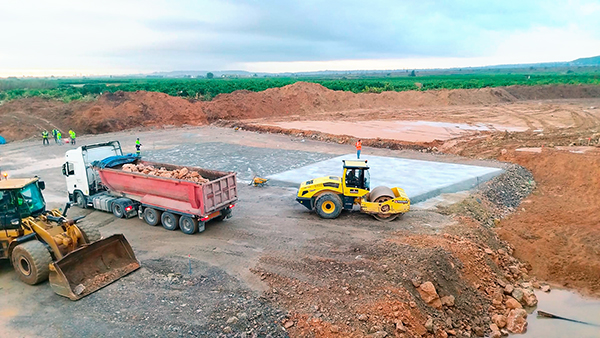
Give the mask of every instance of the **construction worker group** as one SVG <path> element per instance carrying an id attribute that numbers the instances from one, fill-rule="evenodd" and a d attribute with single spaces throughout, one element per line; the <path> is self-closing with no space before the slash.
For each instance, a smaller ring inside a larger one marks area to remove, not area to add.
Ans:
<path id="1" fill-rule="evenodd" d="M 56 144 L 61 145 L 63 144 L 62 137 L 62 132 L 58 129 L 53 129 L 52 132 L 51 132 Z M 73 130 L 69 130 L 69 139 L 68 143 L 75 145 L 76 143 L 76 134 Z M 48 139 L 49 135 L 49 132 L 45 129 L 42 133 L 43 145 L 48 145 L 50 144 Z"/>

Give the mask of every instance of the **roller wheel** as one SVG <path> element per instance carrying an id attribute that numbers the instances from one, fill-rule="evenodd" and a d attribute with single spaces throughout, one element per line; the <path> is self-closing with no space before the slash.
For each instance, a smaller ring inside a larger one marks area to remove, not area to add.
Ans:
<path id="1" fill-rule="evenodd" d="M 34 285 L 42 282 L 48 279 L 49 273 L 49 266 L 52 262 L 51 254 L 44 244 L 36 240 L 34 240 L 18 245 L 13 250 L 11 259 L 14 269 L 24 283 L 31 285 Z"/>
<path id="2" fill-rule="evenodd" d="M 340 214 L 343 208 L 342 200 L 339 196 L 332 193 L 325 193 L 318 197 L 315 207 L 317 214 L 322 218 L 328 219 L 332 219 L 337 218 Z"/>
<path id="3" fill-rule="evenodd" d="M 198 230 L 198 221 L 195 219 L 189 216 L 181 216 L 179 220 L 179 225 L 180 229 L 183 233 L 191 235 L 197 232 Z"/>
<path id="4" fill-rule="evenodd" d="M 172 231 L 177 230 L 179 227 L 179 216 L 174 214 L 170 212 L 163 212 L 163 213 L 161 217 L 162 224 L 165 229 Z"/>
<path id="5" fill-rule="evenodd" d="M 87 208 L 87 204 L 84 196 L 82 192 L 78 191 L 75 192 L 75 198 L 74 196 L 76 206 L 85 209 Z"/>
<path id="6" fill-rule="evenodd" d="M 146 208 L 143 213 L 143 218 L 146 223 L 152 226 L 156 226 L 160 224 L 161 220 L 162 213 L 159 211 L 155 209 L 151 208 Z"/>
<path id="7" fill-rule="evenodd" d="M 383 186 L 378 186 L 372 190 L 369 194 L 369 201 L 377 203 L 383 203 L 393 199 L 395 195 L 391 189 L 387 187 Z M 400 215 L 396 214 L 389 214 L 382 213 L 378 214 L 373 215 L 377 220 L 382 221 L 388 222 L 395 219 Z"/>
<path id="8" fill-rule="evenodd" d="M 99 229 L 96 227 L 88 224 L 82 225 L 78 224 L 77 227 L 78 227 L 87 243 L 92 243 L 97 241 L 101 239 L 101 235 Z"/>
<path id="9" fill-rule="evenodd" d="M 113 205 L 113 213 L 115 217 L 119 218 L 123 218 L 125 213 L 124 214 L 124 209 L 122 205 L 117 203 L 116 203 L 114 204 Z"/>

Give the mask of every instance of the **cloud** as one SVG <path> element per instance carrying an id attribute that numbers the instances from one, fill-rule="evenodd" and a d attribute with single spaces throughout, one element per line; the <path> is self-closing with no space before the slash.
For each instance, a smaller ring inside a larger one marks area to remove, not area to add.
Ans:
<path id="1" fill-rule="evenodd" d="M 337 1 L 230 0 L 226 1 L 107 0 L 100 2 L 57 0 L 23 0 L 0 3 L 0 31 L 13 33 L 4 35 L 0 55 L 0 74 L 10 71 L 55 69 L 95 72 L 123 72 L 188 69 L 224 69 L 241 66 L 253 69 L 266 67 L 270 64 L 281 70 L 286 64 L 310 66 L 332 65 L 339 60 L 354 61 L 339 64 L 374 66 L 368 68 L 377 68 L 394 60 L 422 60 L 434 67 L 464 60 L 505 63 L 514 62 L 558 61 L 600 53 L 600 6 L 597 1 L 540 1 L 496 1 L 460 0 L 444 2 L 431 0 L 411 1 L 380 0 L 364 1 L 351 0 Z"/>

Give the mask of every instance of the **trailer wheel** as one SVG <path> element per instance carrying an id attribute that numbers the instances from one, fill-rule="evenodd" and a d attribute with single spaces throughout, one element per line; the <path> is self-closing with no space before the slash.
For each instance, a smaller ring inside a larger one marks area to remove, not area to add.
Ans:
<path id="1" fill-rule="evenodd" d="M 11 259 L 14 269 L 24 283 L 31 285 L 35 285 L 48 279 L 49 273 L 49 266 L 52 262 L 52 257 L 45 245 L 37 240 L 33 240 L 31 241 L 17 245 L 13 250 Z"/>
<path id="2" fill-rule="evenodd" d="M 152 226 L 156 226 L 160 224 L 161 218 L 161 212 L 155 209 L 151 208 L 146 208 L 143 213 L 143 218 L 146 223 Z"/>
<path id="3" fill-rule="evenodd" d="M 119 218 L 123 218 L 125 213 L 124 212 L 123 206 L 120 204 L 117 203 L 113 204 L 113 213 L 115 217 Z"/>
<path id="4" fill-rule="evenodd" d="M 325 193 L 317 198 L 315 209 L 318 215 L 322 218 L 329 219 L 333 219 L 338 217 L 343 209 L 343 205 L 340 197 L 332 193 Z"/>
<path id="5" fill-rule="evenodd" d="M 179 220 L 179 225 L 180 229 L 183 233 L 191 235 L 197 232 L 198 230 L 198 221 L 195 219 L 189 216 L 181 216 Z"/>
<path id="6" fill-rule="evenodd" d="M 87 204 L 84 196 L 82 192 L 76 190 L 74 198 L 76 206 L 77 206 L 80 208 L 85 209 L 87 208 Z"/>
<path id="7" fill-rule="evenodd" d="M 177 230 L 179 227 L 179 216 L 169 212 L 163 212 L 162 216 L 161 217 L 162 224 L 165 229 L 172 231 Z"/>

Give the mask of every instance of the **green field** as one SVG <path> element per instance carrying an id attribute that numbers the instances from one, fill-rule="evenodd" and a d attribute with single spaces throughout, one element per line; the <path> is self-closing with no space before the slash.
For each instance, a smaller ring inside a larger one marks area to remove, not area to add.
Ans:
<path id="1" fill-rule="evenodd" d="M 582 84 L 600 84 L 600 71 L 584 73 L 561 73 L 503 74 L 457 74 L 441 75 L 368 77 L 345 78 L 289 77 L 247 78 L 189 79 L 150 78 L 42 79 L 22 79 L 16 78 L 0 79 L 0 102 L 22 98 L 37 97 L 60 100 L 67 102 L 74 100 L 90 100 L 105 92 L 145 90 L 164 93 L 174 96 L 200 100 L 212 100 L 217 94 L 233 92 L 237 90 L 260 91 L 270 88 L 280 87 L 300 81 L 318 83 L 332 90 L 350 91 L 355 93 L 366 92 L 378 93 L 384 91 L 428 90 L 495 87 L 517 85 Z"/>

